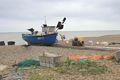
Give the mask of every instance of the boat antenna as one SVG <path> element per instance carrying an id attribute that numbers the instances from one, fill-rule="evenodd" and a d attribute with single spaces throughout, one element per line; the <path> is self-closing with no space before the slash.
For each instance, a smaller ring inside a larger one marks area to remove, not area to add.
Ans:
<path id="1" fill-rule="evenodd" d="M 45 18 L 45 24 L 47 24 L 46 19 L 46 15 Z"/>
<path id="2" fill-rule="evenodd" d="M 45 20 L 45 24 L 44 22 L 43 27 L 47 27 L 46 16 L 44 16 Z"/>

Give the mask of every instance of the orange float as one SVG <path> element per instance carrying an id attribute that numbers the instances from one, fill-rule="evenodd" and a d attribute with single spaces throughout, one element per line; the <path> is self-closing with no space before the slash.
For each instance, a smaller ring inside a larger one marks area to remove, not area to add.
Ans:
<path id="1" fill-rule="evenodd" d="M 81 59 L 88 59 L 90 57 L 86 55 L 79 55 L 78 58 Z"/>
<path id="2" fill-rule="evenodd" d="M 97 60 L 106 59 L 112 59 L 114 57 L 111 55 L 95 55 L 91 56 L 85 55 L 73 55 L 68 57 L 70 58 L 68 59 L 75 61 L 79 60 L 80 59 L 87 59 L 97 61 Z"/>
<path id="3" fill-rule="evenodd" d="M 78 59 L 78 57 L 76 56 L 69 56 L 69 59 L 75 61 L 79 60 Z"/>
<path id="4" fill-rule="evenodd" d="M 112 59 L 114 57 L 111 55 L 103 55 L 103 59 Z"/>
<path id="5" fill-rule="evenodd" d="M 88 59 L 92 60 L 96 60 L 94 61 L 99 60 L 103 59 L 103 56 L 101 55 L 95 55 L 93 56 L 92 56 Z"/>
<path id="6" fill-rule="evenodd" d="M 88 59 L 90 57 L 86 55 L 72 55 L 74 56 L 69 56 L 69 59 L 75 61 L 77 61 L 79 59 Z"/>

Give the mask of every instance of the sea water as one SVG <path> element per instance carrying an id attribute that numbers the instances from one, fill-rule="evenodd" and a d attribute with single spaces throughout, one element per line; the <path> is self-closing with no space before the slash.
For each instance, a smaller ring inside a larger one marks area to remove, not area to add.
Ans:
<path id="1" fill-rule="evenodd" d="M 59 33 L 63 35 L 65 35 L 66 39 L 71 39 L 75 37 L 76 36 L 90 37 L 97 37 L 107 35 L 120 35 L 120 30 L 115 30 L 117 31 L 60 31 Z M 22 38 L 22 33 L 26 33 L 24 32 L 8 32 L 4 33 L 0 33 L 0 41 L 5 41 L 6 46 L 7 44 L 7 42 L 10 41 L 15 41 L 16 43 L 16 45 L 20 45 L 25 44 L 25 42 Z M 58 36 L 59 38 L 57 39 L 60 39 L 60 36 Z"/>

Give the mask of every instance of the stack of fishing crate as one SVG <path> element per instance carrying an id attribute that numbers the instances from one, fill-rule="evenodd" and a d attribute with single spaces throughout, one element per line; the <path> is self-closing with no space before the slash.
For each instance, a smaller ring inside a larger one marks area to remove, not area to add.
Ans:
<path id="1" fill-rule="evenodd" d="M 51 67 L 56 67 L 60 62 L 60 60 L 61 56 L 59 55 L 54 54 L 46 52 L 44 52 L 43 55 L 39 56 L 39 58 L 40 66 Z"/>

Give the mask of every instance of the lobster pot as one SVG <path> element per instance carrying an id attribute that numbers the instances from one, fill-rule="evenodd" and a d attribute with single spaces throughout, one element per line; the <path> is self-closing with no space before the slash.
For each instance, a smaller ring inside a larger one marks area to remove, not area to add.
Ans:
<path id="1" fill-rule="evenodd" d="M 41 66 L 50 67 L 55 67 L 59 64 L 60 60 L 60 57 L 62 56 L 52 54 L 49 54 L 45 55 L 39 56 L 39 61 Z"/>
<path id="2" fill-rule="evenodd" d="M 8 45 L 15 45 L 15 42 L 13 41 L 8 41 Z"/>
<path id="3" fill-rule="evenodd" d="M 4 41 L 0 41 L 0 46 L 4 46 L 5 44 L 5 42 Z"/>

